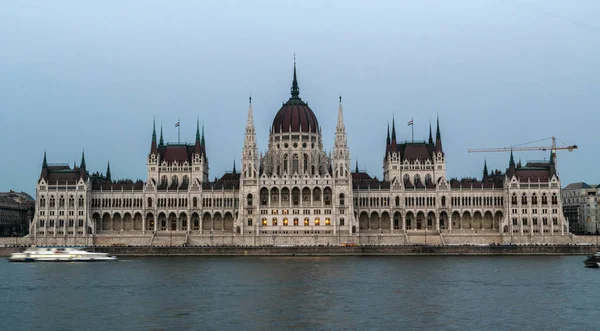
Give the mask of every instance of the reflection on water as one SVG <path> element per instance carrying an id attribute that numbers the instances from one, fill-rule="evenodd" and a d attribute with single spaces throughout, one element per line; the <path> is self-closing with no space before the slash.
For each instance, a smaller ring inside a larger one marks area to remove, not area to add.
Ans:
<path id="1" fill-rule="evenodd" d="M 131 330 L 282 329 L 452 329 L 597 329 L 600 270 L 583 269 L 582 257 L 248 257 L 163 257 L 159 258 L 127 258 L 115 263 L 21 264 L 0 263 L 0 308 L 0 321 L 14 330 L 42 329 L 49 330 L 74 329 L 102 330 L 109 329 Z"/>

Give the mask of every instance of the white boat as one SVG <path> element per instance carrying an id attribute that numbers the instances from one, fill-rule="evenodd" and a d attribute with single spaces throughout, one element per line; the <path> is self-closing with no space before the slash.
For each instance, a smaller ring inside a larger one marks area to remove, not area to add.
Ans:
<path id="1" fill-rule="evenodd" d="M 12 262 L 89 262 L 112 261 L 118 260 L 115 256 L 109 256 L 108 253 L 94 252 L 90 252 L 74 248 L 57 248 L 53 247 L 47 248 L 38 248 L 32 247 L 23 252 L 10 254 L 12 255 L 7 259 Z"/>
<path id="2" fill-rule="evenodd" d="M 588 257 L 584 262 L 585 267 L 596 268 L 600 267 L 600 252 L 596 252 L 596 253 Z"/>

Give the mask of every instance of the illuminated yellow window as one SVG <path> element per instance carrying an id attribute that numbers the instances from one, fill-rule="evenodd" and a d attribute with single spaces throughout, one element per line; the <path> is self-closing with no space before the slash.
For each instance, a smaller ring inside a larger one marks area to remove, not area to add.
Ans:
<path id="1" fill-rule="evenodd" d="M 330 218 L 326 218 L 325 223 L 326 226 L 330 226 L 331 225 L 331 221 Z"/>
<path id="2" fill-rule="evenodd" d="M 304 221 L 304 226 L 308 226 L 309 224 L 309 218 L 305 218 Z"/>
<path id="3" fill-rule="evenodd" d="M 267 219 L 265 218 L 262 219 L 262 224 L 263 226 L 267 226 Z"/>
<path id="4" fill-rule="evenodd" d="M 294 222 L 293 220 L 294 224 L 292 225 L 297 226 L 298 226 L 298 222 L 299 224 L 298 218 L 294 218 Z"/>
<path id="5" fill-rule="evenodd" d="M 315 218 L 315 226 L 319 226 L 320 224 L 320 219 L 319 218 Z"/>
<path id="6" fill-rule="evenodd" d="M 288 219 L 286 218 L 283 219 L 283 224 L 284 226 L 288 226 Z"/>
<path id="7" fill-rule="evenodd" d="M 272 220 L 272 224 L 273 226 L 277 226 L 277 218 L 273 218 Z"/>

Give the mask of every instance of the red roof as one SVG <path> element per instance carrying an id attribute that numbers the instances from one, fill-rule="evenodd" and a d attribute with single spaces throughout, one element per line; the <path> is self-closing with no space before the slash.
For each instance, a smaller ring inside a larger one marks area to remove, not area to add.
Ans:
<path id="1" fill-rule="evenodd" d="M 272 129 L 274 133 L 291 132 L 307 132 L 318 133 L 318 122 L 316 116 L 306 103 L 299 99 L 290 99 L 287 103 L 283 105 L 276 115 L 273 122 Z"/>

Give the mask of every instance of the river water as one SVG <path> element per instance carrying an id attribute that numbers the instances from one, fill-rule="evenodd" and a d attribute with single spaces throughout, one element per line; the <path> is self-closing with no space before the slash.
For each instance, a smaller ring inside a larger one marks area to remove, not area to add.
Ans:
<path id="1" fill-rule="evenodd" d="M 409 330 L 432 329 L 467 330 L 591 330 L 600 328 L 600 270 L 583 268 L 583 256 L 555 257 L 389 257 L 188 257 L 122 258 L 119 262 L 93 263 L 9 263 L 4 260 L 0 262 L 0 330 L 249 330 L 306 329 Z"/>

